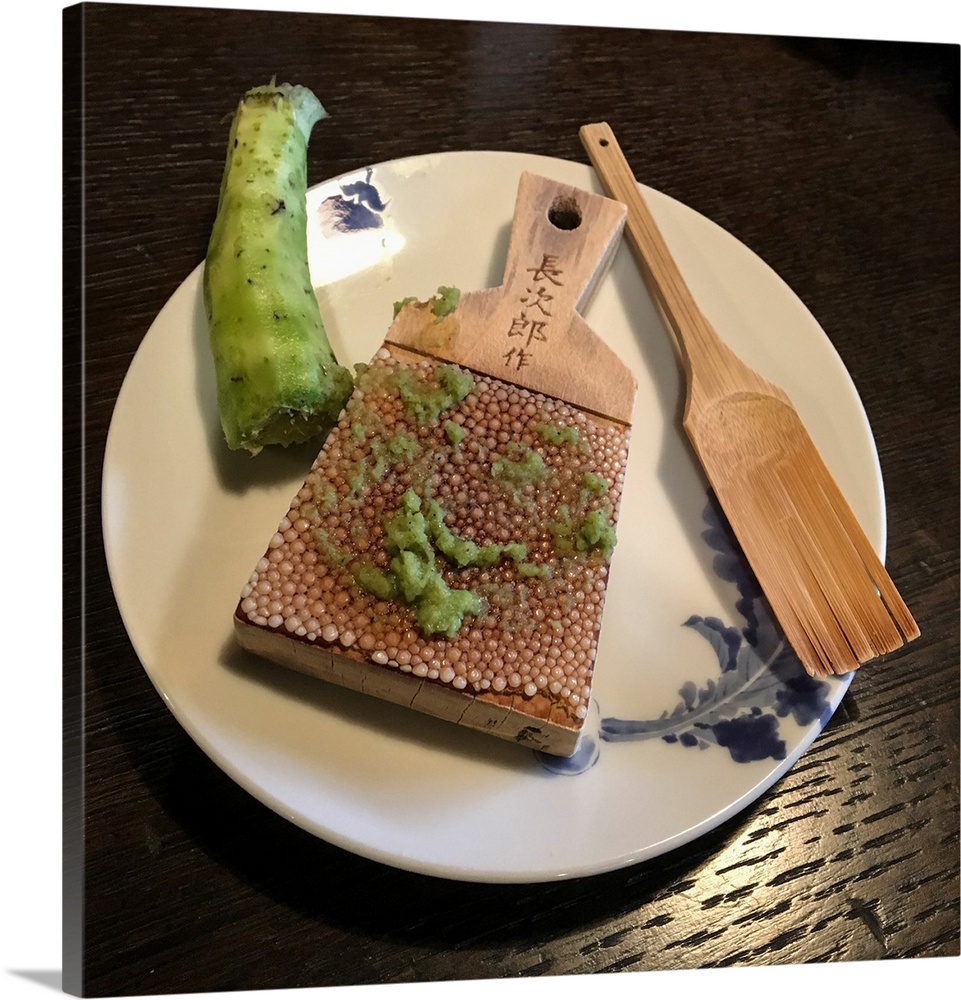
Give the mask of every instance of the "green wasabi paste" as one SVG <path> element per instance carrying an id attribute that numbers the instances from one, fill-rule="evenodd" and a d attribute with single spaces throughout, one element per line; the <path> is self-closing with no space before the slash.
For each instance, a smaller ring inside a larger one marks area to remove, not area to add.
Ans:
<path id="1" fill-rule="evenodd" d="M 457 450 L 465 437 L 465 431 L 463 426 L 452 420 L 447 420 L 444 425 L 444 430 L 448 441 L 455 450 Z"/>
<path id="2" fill-rule="evenodd" d="M 421 425 L 436 422 L 441 413 L 461 402 L 475 388 L 471 375 L 454 365 L 444 364 L 434 370 L 433 379 L 410 369 L 402 369 L 394 376 L 396 387 L 406 411 Z"/>
<path id="3" fill-rule="evenodd" d="M 582 439 L 577 428 L 570 426 L 559 426 L 555 424 L 540 423 L 534 426 L 534 431 L 547 443 L 558 445 L 579 445 Z"/>
<path id="4" fill-rule="evenodd" d="M 600 552 L 606 561 L 610 559 L 616 542 L 616 533 L 611 525 L 607 510 L 597 508 L 586 515 L 576 533 L 575 546 L 581 551 L 589 551 L 596 550 Z"/>
<path id="5" fill-rule="evenodd" d="M 452 637 L 458 632 L 465 617 L 480 614 L 484 608 L 483 599 L 471 590 L 451 588 L 442 577 L 437 565 L 434 542 L 420 497 L 412 490 L 407 490 L 402 497 L 400 506 L 384 523 L 384 546 L 390 561 L 387 571 L 364 563 L 353 576 L 360 587 L 382 599 L 397 599 L 413 608 L 419 628 L 427 635 L 440 634 Z M 436 522 L 437 512 L 429 509 L 431 522 Z"/>
<path id="6" fill-rule="evenodd" d="M 590 493 L 600 494 L 606 492 L 609 487 L 609 483 L 605 478 L 594 472 L 589 471 L 584 474 L 582 482 L 584 490 Z"/>
<path id="7" fill-rule="evenodd" d="M 600 552 L 606 561 L 610 559 L 616 542 L 616 534 L 610 522 L 608 511 L 603 508 L 598 508 L 590 512 L 579 521 L 575 521 L 567 504 L 562 504 L 558 508 L 555 518 L 548 523 L 548 528 L 551 532 L 555 548 L 559 554 L 566 555 L 596 551 Z"/>
<path id="8" fill-rule="evenodd" d="M 452 588 L 446 583 L 438 567 L 437 554 L 441 555 L 459 568 L 492 566 L 502 558 L 513 559 L 522 577 L 550 577 L 550 567 L 526 562 L 527 547 L 519 543 L 478 545 L 453 533 L 445 523 L 443 508 L 433 498 L 423 501 L 414 490 L 408 489 L 403 495 L 400 506 L 384 523 L 384 547 L 389 559 L 387 570 L 363 562 L 354 574 L 355 582 L 369 593 L 383 600 L 399 600 L 414 609 L 419 627 L 427 634 L 456 635 L 465 617 L 480 614 L 484 609 L 484 600 L 472 590 Z"/>
<path id="9" fill-rule="evenodd" d="M 388 466 L 404 461 L 412 461 L 423 451 L 419 441 L 402 429 L 398 429 L 386 441 L 380 438 L 373 439 L 371 443 L 371 453 L 375 461 L 369 476 L 370 482 L 379 481 L 383 476 Z"/>
<path id="10" fill-rule="evenodd" d="M 541 482 L 547 478 L 549 471 L 540 453 L 512 442 L 508 447 L 508 455 L 496 459 L 491 466 L 491 473 L 496 482 L 511 494 L 515 503 L 520 502 L 521 494 L 525 486 Z"/>
<path id="11" fill-rule="evenodd" d="M 441 319 L 455 310 L 458 306 L 461 293 L 458 288 L 451 286 L 439 286 L 437 294 L 428 301 L 436 319 Z M 393 315 L 395 319 L 406 305 L 420 301 L 414 296 L 409 296 L 393 303 Z"/>

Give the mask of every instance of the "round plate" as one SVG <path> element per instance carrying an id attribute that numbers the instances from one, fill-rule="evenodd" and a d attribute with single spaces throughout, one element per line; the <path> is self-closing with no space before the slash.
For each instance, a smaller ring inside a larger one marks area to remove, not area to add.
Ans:
<path id="1" fill-rule="evenodd" d="M 656 856 L 703 834 L 755 800 L 797 760 L 831 717 L 851 679 L 811 680 L 785 648 L 719 516 L 680 427 L 683 388 L 676 357 L 626 246 L 620 248 L 584 317 L 637 373 L 639 384 L 629 460 L 588 723 L 575 757 L 564 762 L 297 674 L 245 655 L 233 642 L 231 618 L 238 595 L 312 462 L 317 446 L 263 452 L 255 458 L 226 450 L 219 427 L 198 267 L 166 303 L 137 351 L 120 392 L 107 441 L 103 481 L 103 524 L 109 569 L 122 618 L 147 673 L 179 722 L 225 772 L 280 815 L 336 845 L 404 869 L 457 879 L 508 882 L 544 881 L 598 873 Z M 599 192 L 593 170 L 575 162 L 504 152 L 453 152 L 384 163 L 317 185 L 308 194 L 310 267 L 333 347 L 344 364 L 368 361 L 380 344 L 398 299 L 432 296 L 441 284 L 472 290 L 500 284 L 519 175 L 526 170 Z M 662 193 L 643 189 L 693 293 L 720 333 L 743 359 L 787 390 L 875 546 L 884 550 L 884 504 L 877 454 L 859 396 L 828 339 L 798 298 L 758 257 L 719 227 Z"/>

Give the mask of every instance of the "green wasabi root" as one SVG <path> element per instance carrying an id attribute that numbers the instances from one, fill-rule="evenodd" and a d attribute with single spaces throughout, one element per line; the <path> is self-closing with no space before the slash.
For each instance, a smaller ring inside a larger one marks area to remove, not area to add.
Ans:
<path id="1" fill-rule="evenodd" d="M 257 454 L 265 445 L 299 443 L 329 433 L 353 389 L 351 373 L 338 364 L 328 340 L 309 274 L 306 228 L 306 151 L 313 125 L 327 114 L 316 97 L 307 87 L 272 84 L 247 91 L 233 115 L 217 211 L 205 262 L 203 290 L 216 376 L 219 415 L 228 447 Z"/>

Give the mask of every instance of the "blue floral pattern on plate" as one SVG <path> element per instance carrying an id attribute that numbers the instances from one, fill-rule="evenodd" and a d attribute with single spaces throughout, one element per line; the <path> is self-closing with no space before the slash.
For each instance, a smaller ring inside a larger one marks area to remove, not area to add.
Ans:
<path id="1" fill-rule="evenodd" d="M 387 204 L 382 198 L 378 190 L 371 182 L 373 171 L 368 168 L 364 180 L 354 180 L 340 185 L 341 194 L 328 196 L 320 206 L 319 216 L 322 230 L 328 236 L 337 233 L 348 233 L 381 228 L 383 224 L 382 213 L 386 210 Z"/>
<path id="2" fill-rule="evenodd" d="M 701 687 L 689 680 L 679 688 L 679 702 L 656 719 L 638 720 L 592 714 L 593 727 L 586 729 L 573 756 L 564 760 L 537 752 L 538 761 L 551 773 L 580 774 L 594 765 L 600 756 L 600 742 L 641 741 L 654 738 L 688 749 L 725 748 L 735 763 L 784 759 L 788 748 L 781 734 L 781 722 L 791 716 L 800 727 L 828 721 L 832 710 L 828 700 L 830 684 L 808 675 L 781 633 L 713 494 L 709 494 L 703 516 L 706 526 L 701 536 L 714 552 L 713 569 L 717 577 L 734 584 L 740 596 L 734 606 L 745 622 L 739 629 L 716 618 L 693 615 L 682 625 L 693 629 L 711 645 L 719 662 L 719 675 Z"/>

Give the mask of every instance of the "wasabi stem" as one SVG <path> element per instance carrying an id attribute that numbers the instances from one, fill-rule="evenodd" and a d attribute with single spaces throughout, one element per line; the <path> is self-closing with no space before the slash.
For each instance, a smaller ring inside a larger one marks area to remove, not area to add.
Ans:
<path id="1" fill-rule="evenodd" d="M 312 127 L 327 114 L 314 94 L 306 87 L 272 84 L 247 91 L 233 116 L 217 212 L 206 255 L 203 289 L 216 375 L 219 415 L 228 447 L 257 453 L 266 445 L 299 443 L 330 431 L 351 393 L 353 383 L 349 371 L 338 364 L 328 340 L 310 278 L 306 234 L 306 150 Z"/>

